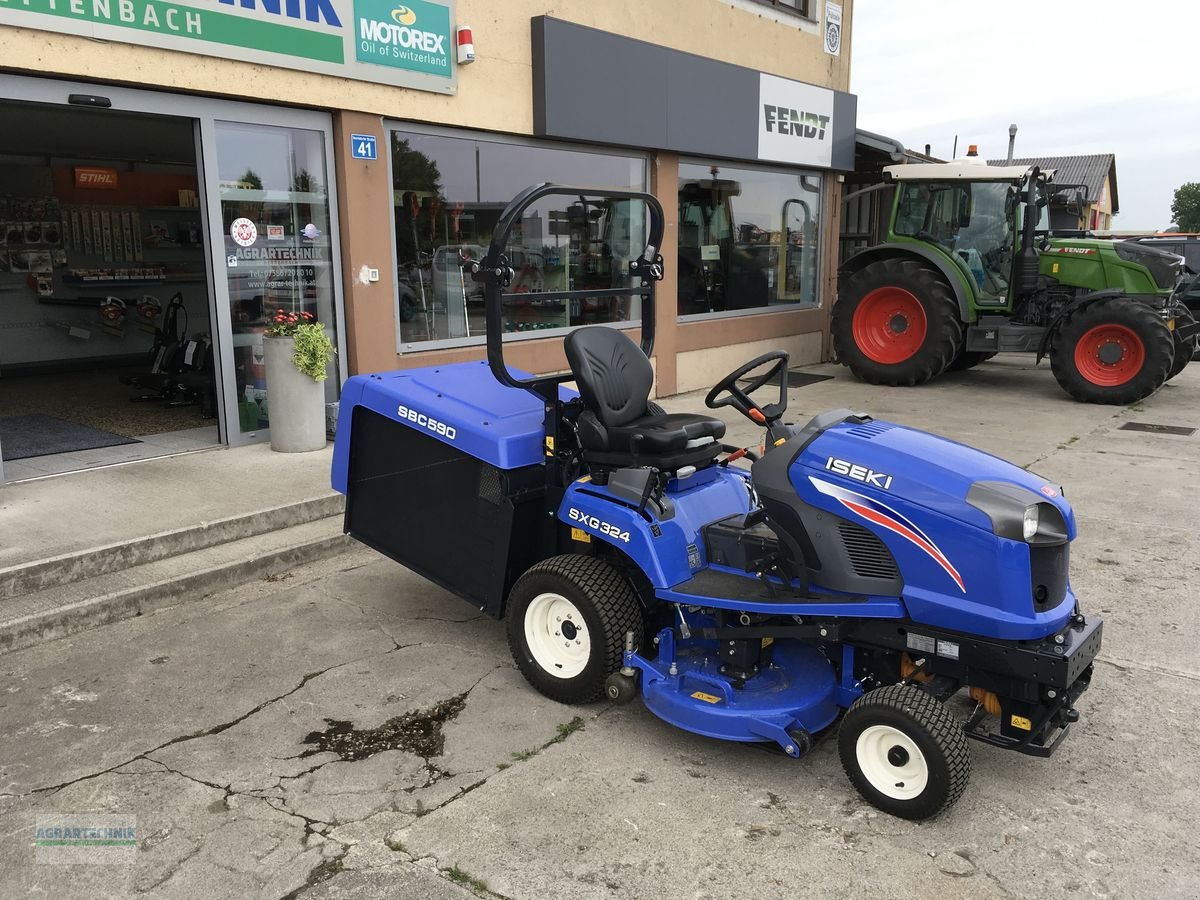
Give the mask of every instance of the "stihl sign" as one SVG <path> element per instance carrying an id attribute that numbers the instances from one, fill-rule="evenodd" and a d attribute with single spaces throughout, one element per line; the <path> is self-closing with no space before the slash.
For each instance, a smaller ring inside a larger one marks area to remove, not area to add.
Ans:
<path id="1" fill-rule="evenodd" d="M 76 188 L 95 189 L 118 189 L 118 170 L 111 168 L 76 166 L 74 170 L 74 183 Z"/>

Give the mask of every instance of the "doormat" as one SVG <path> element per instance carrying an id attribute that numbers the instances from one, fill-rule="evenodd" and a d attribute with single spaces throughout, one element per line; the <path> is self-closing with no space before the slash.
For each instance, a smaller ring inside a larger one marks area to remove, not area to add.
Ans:
<path id="1" fill-rule="evenodd" d="M 829 380 L 833 380 L 834 376 L 806 373 L 789 370 L 788 375 L 788 386 L 793 388 L 798 387 L 802 387 Z"/>
<path id="2" fill-rule="evenodd" d="M 54 454 L 135 443 L 141 443 L 138 440 L 43 414 L 0 417 L 0 450 L 3 460 L 9 461 Z"/>
<path id="3" fill-rule="evenodd" d="M 798 388 L 825 381 L 832 380 L 834 376 L 807 373 L 789 370 L 787 374 L 787 384 L 789 388 Z M 751 383 L 749 380 L 738 382 L 743 387 Z"/>

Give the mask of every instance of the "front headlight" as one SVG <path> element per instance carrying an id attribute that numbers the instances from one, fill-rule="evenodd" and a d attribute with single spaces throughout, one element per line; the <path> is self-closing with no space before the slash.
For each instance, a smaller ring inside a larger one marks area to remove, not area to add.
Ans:
<path id="1" fill-rule="evenodd" d="M 1023 519 L 1023 539 L 1027 542 L 1031 541 L 1037 534 L 1039 525 L 1039 505 L 1033 505 L 1025 508 Z"/>
<path id="2" fill-rule="evenodd" d="M 1040 545 L 1056 545 L 1068 542 L 1069 529 L 1064 513 L 1053 503 L 1031 490 L 1008 482 L 990 481 L 979 481 L 972 484 L 966 498 L 967 503 L 987 515 L 995 535 L 1011 540 Z M 1060 493 L 1060 489 L 1045 485 L 1041 491 L 1047 498 Z"/>

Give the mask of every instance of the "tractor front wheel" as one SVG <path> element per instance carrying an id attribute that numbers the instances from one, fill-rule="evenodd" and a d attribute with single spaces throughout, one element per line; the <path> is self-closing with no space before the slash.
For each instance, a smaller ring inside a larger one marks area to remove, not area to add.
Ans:
<path id="1" fill-rule="evenodd" d="M 1143 399 L 1159 388 L 1169 375 L 1175 356 L 1174 337 L 1155 309 L 1136 301 L 1118 297 L 1097 301 L 1076 311 L 1069 316 L 1055 337 L 1050 356 L 1052 370 L 1060 385 L 1075 399 L 1085 402 L 1125 405 Z"/>
<path id="2" fill-rule="evenodd" d="M 518 579 L 509 595 L 506 629 L 511 652 L 522 674 L 540 693 L 561 703 L 586 703 L 604 696 L 606 678 L 621 667 L 626 632 L 642 635 L 643 626 L 640 602 L 631 584 L 618 570 L 599 557 L 565 554 L 536 564 Z"/>
<path id="3" fill-rule="evenodd" d="M 951 290 L 936 270 L 917 260 L 891 257 L 873 262 L 847 276 L 839 288 L 839 296 L 833 310 L 832 333 L 837 356 L 858 378 L 873 384 L 910 386 L 923 383 L 942 373 L 958 355 L 963 341 L 963 328 Z"/>
<path id="4" fill-rule="evenodd" d="M 905 684 L 894 684 L 868 692 L 853 703 L 840 726 L 838 736 L 839 755 L 848 778 L 868 802 L 891 815 L 913 820 L 930 819 L 954 803 L 964 791 L 970 778 L 971 758 L 962 726 L 937 698 L 920 688 Z"/>
<path id="5" fill-rule="evenodd" d="M 1194 324 L 1195 318 L 1190 310 L 1185 306 L 1181 304 L 1176 307 L 1175 314 L 1175 329 L 1172 334 L 1175 347 L 1175 355 L 1173 364 L 1167 377 L 1167 381 L 1173 378 L 1183 370 L 1193 358 L 1199 348 L 1197 338 L 1193 337 L 1186 340 L 1180 337 L 1179 330 L 1182 326 Z"/>

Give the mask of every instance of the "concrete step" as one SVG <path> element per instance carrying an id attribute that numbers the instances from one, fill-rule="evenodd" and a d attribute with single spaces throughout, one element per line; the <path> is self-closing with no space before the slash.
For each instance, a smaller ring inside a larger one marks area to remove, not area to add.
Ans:
<path id="1" fill-rule="evenodd" d="M 0 568 L 0 616 L 7 599 L 84 580 L 257 535 L 340 514 L 344 508 L 344 496 L 332 493 L 322 496 L 110 544 L 11 566 Z"/>
<path id="2" fill-rule="evenodd" d="M 0 601 L 0 653 L 27 647 L 98 626 L 200 598 L 237 585 L 279 574 L 295 566 L 339 554 L 355 544 L 342 533 L 343 517 L 339 514 L 205 546 L 186 552 L 32 592 Z"/>

